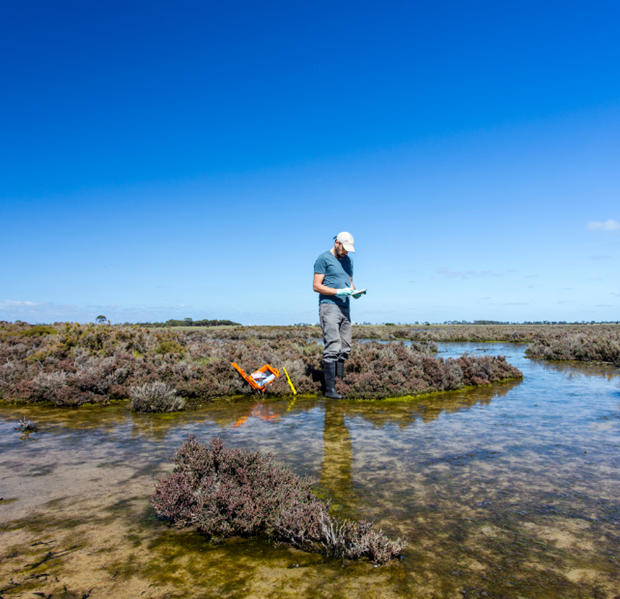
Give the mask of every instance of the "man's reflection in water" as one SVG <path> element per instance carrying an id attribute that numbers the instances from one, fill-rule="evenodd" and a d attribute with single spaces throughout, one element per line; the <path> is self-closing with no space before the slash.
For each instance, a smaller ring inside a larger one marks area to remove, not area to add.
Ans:
<path id="1" fill-rule="evenodd" d="M 345 405 L 337 401 L 327 400 L 325 406 L 324 437 L 324 458 L 320 481 L 322 487 L 326 489 L 334 504 L 347 503 L 353 492 L 352 477 L 351 473 L 353 453 L 351 436 L 345 424 Z"/>

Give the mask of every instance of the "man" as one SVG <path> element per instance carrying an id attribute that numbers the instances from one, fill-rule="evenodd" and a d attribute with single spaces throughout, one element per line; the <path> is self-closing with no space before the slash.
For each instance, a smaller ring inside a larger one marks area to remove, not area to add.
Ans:
<path id="1" fill-rule="evenodd" d="M 363 294 L 356 292 L 353 282 L 353 262 L 348 254 L 354 252 L 354 237 L 349 232 L 341 232 L 334 238 L 335 242 L 333 248 L 320 255 L 315 262 L 313 288 L 319 295 L 319 317 L 324 339 L 323 363 L 326 393 L 326 398 L 337 399 L 343 398 L 335 390 L 335 377 L 342 379 L 344 375 L 344 366 L 351 349 L 351 331 L 349 295 L 357 299 Z"/>

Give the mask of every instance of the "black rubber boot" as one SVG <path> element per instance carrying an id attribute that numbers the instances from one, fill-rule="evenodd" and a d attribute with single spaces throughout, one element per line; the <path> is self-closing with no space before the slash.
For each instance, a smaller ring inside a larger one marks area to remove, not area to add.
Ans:
<path id="1" fill-rule="evenodd" d="M 336 363 L 336 379 L 340 379 L 341 381 L 344 377 L 344 374 L 345 360 L 339 359 Z"/>
<path id="2" fill-rule="evenodd" d="M 324 375 L 325 383 L 325 397 L 332 399 L 342 399 L 342 396 L 337 393 L 335 389 L 336 362 L 323 362 Z"/>

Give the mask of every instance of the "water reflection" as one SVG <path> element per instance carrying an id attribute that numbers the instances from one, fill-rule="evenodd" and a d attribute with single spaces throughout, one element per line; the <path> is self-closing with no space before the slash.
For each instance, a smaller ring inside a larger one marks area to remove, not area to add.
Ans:
<path id="1" fill-rule="evenodd" d="M 341 402 L 327 401 L 325 405 L 325 413 L 323 437 L 324 456 L 320 479 L 321 486 L 329 492 L 330 496 L 340 504 L 354 501 L 353 495 L 352 474 L 353 449 L 351 435 L 345 423 L 346 406 Z"/>
<path id="2" fill-rule="evenodd" d="M 396 425 L 401 428 L 406 428 L 412 425 L 418 420 L 426 424 L 435 421 L 441 415 L 445 413 L 451 414 L 478 406 L 488 405 L 495 399 L 501 398 L 520 385 L 523 381 L 519 380 L 472 389 L 428 396 L 419 398 L 407 398 L 388 400 L 368 400 L 337 403 L 339 409 L 349 418 L 358 417 L 380 428 L 390 425 Z"/>
<path id="3" fill-rule="evenodd" d="M 620 379 L 620 369 L 608 364 L 589 364 L 581 362 L 549 362 L 536 360 L 536 363 L 543 369 L 564 374 L 569 377 L 577 376 L 596 377 L 603 377 L 610 381 L 616 381 Z"/>
<path id="4" fill-rule="evenodd" d="M 18 431 L 20 432 L 19 436 L 19 440 L 23 442 L 24 446 L 28 443 L 36 443 L 40 438 L 40 431 L 24 430 L 26 431 Z"/>

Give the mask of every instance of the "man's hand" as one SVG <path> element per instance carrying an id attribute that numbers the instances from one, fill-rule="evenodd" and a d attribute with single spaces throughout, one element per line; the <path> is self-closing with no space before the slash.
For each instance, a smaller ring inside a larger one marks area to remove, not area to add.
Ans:
<path id="1" fill-rule="evenodd" d="M 361 296 L 366 294 L 366 290 L 364 290 L 358 293 L 355 292 L 357 290 L 355 290 L 354 289 L 354 293 L 351 294 L 354 299 L 359 299 Z"/>
<path id="2" fill-rule="evenodd" d="M 337 289 L 336 294 L 336 296 L 341 297 L 345 297 L 351 295 L 355 292 L 355 289 L 354 289 L 350 287 L 345 287 L 347 288 Z"/>

